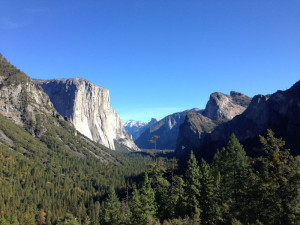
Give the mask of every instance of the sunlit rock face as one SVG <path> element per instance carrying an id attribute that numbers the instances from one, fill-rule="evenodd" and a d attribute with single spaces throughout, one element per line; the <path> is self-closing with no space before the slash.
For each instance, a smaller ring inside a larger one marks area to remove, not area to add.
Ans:
<path id="1" fill-rule="evenodd" d="M 237 92 L 231 91 L 230 95 L 228 95 L 218 92 L 212 93 L 209 100 L 203 113 L 203 115 L 213 120 L 229 120 L 233 119 L 236 115 L 239 115 L 245 111 L 251 100 L 251 98 L 247 96 Z"/>
<path id="2" fill-rule="evenodd" d="M 77 130 L 89 138 L 111 149 L 115 150 L 115 145 L 114 140 L 134 150 L 139 150 L 127 133 L 120 117 L 113 109 L 110 104 L 109 90 L 96 85 L 86 80 L 79 78 L 73 78 L 71 79 L 37 80 L 35 82 L 40 85 L 49 96 L 51 101 L 58 112 L 72 122 Z"/>
<path id="3" fill-rule="evenodd" d="M 200 112 L 189 112 L 186 117 L 184 123 L 180 126 L 176 146 L 176 151 L 177 155 L 182 155 L 190 152 L 191 150 L 196 151 L 199 149 L 205 139 L 205 137 L 210 135 L 217 127 L 226 122 L 230 121 L 245 111 L 251 102 L 251 98 L 245 95 L 238 92 L 231 91 L 229 96 L 225 94 L 218 92 L 212 93 L 204 111 Z M 204 151 L 202 154 L 203 155 L 207 154 Z"/>

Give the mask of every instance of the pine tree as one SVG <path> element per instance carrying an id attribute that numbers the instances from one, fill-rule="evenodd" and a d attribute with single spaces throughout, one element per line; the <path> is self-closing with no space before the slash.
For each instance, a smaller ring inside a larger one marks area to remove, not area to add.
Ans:
<path id="1" fill-rule="evenodd" d="M 170 199 L 171 205 L 169 211 L 170 209 L 170 214 L 171 218 L 176 218 L 181 217 L 183 218 L 186 214 L 186 203 L 185 188 L 185 184 L 183 179 L 181 178 L 183 177 L 177 176 L 175 175 L 173 178 L 173 187 L 171 191 L 170 189 Z"/>
<path id="2" fill-rule="evenodd" d="M 206 162 L 203 158 L 200 165 L 200 182 L 201 186 L 200 193 L 200 199 L 201 219 L 202 224 L 212 225 L 215 224 L 216 212 L 215 187 L 214 189 L 214 178 L 211 172 L 210 166 Z"/>
<path id="3" fill-rule="evenodd" d="M 155 217 L 155 216 L 157 212 L 157 208 L 155 200 L 155 193 L 151 186 L 151 181 L 148 177 L 148 175 L 146 172 L 143 184 L 141 189 L 140 190 L 140 199 L 142 204 L 142 208 L 146 215 L 149 215 Z"/>
<path id="4" fill-rule="evenodd" d="M 274 132 L 268 129 L 266 137 L 260 136 L 260 140 L 262 144 L 262 148 L 266 156 L 256 159 L 256 164 L 258 168 L 257 174 L 254 178 L 254 181 L 252 187 L 252 199 L 254 199 L 249 205 L 251 210 L 255 211 L 256 215 L 251 215 L 251 222 L 258 218 L 263 224 L 297 224 L 300 220 L 300 195 L 299 191 L 300 181 L 300 177 L 299 173 L 300 169 L 300 162 L 299 157 L 295 158 L 289 155 L 289 149 L 284 148 L 285 142 L 281 139 L 274 137 Z"/>
<path id="5" fill-rule="evenodd" d="M 200 216 L 200 204 L 199 206 L 200 194 L 201 185 L 200 182 L 200 173 L 198 163 L 194 154 L 191 151 L 190 157 L 188 161 L 188 165 L 186 170 L 185 173 L 186 186 L 185 191 L 187 206 L 187 214 L 190 216 Z"/>
<path id="6" fill-rule="evenodd" d="M 213 168 L 215 176 L 220 173 L 220 184 L 221 198 L 222 204 L 227 204 L 229 208 L 228 220 L 231 221 L 232 218 L 240 219 L 240 217 L 243 217 L 242 212 L 245 206 L 246 202 L 246 191 L 248 183 L 248 179 L 251 169 L 250 162 L 243 147 L 239 142 L 235 135 L 233 133 L 229 139 L 228 144 L 215 154 L 213 161 Z"/>
<path id="7" fill-rule="evenodd" d="M 104 203 L 104 207 L 103 220 L 104 224 L 121 224 L 122 221 L 121 204 L 113 188 L 110 188 L 108 194 L 108 196 L 105 202 Z"/>
<path id="8" fill-rule="evenodd" d="M 130 220 L 133 225 L 137 225 L 142 224 L 146 217 L 146 215 L 144 215 L 144 213 L 142 209 L 142 203 L 141 203 L 139 191 L 136 188 L 133 193 L 133 196 L 130 202 L 131 215 Z"/>
<path id="9" fill-rule="evenodd" d="M 146 224 L 146 219 L 151 217 L 155 218 L 157 213 L 157 208 L 155 200 L 155 193 L 151 186 L 151 178 L 150 180 L 146 171 L 144 181 L 142 186 L 139 190 L 135 190 L 133 196 L 131 203 L 131 212 L 132 212 L 131 216 L 133 224 Z"/>
<path id="10" fill-rule="evenodd" d="M 155 199 L 157 206 L 157 211 L 158 217 L 162 220 L 168 218 L 170 218 L 170 214 L 171 202 L 169 190 L 170 190 L 170 184 L 169 182 L 164 176 L 166 172 L 166 167 L 163 161 L 160 161 L 159 164 L 155 163 L 151 164 L 149 171 L 149 178 L 150 176 L 152 186 L 155 193 Z"/>

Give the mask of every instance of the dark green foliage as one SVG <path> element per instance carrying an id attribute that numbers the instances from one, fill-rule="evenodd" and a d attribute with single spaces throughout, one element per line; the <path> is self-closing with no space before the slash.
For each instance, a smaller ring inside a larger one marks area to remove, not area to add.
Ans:
<path id="1" fill-rule="evenodd" d="M 254 159 L 247 157 L 243 148 L 233 134 L 226 145 L 216 156 L 211 164 L 202 160 L 199 166 L 195 155 L 191 153 L 184 176 L 177 174 L 176 161 L 164 161 L 160 160 L 154 164 L 150 156 L 134 153 L 118 152 L 112 152 L 94 143 L 88 144 L 80 133 L 75 137 L 72 129 L 67 122 L 56 119 L 57 126 L 47 126 L 47 132 L 35 137 L 6 118 L 0 115 L 0 130 L 12 141 L 13 146 L 0 137 L 0 224 L 186 224 L 299 224 L 300 218 L 300 158 L 289 156 L 289 150 L 284 148 L 284 141 L 276 138 L 270 130 L 266 137 L 261 137 L 262 147 L 265 156 Z M 141 185 L 135 183 L 134 177 L 144 171 L 150 162 Z M 102 163 L 94 154 L 107 160 L 107 164 Z"/>
<path id="2" fill-rule="evenodd" d="M 109 188 L 108 196 L 105 202 L 104 203 L 103 220 L 102 224 L 121 224 L 122 220 L 121 208 L 121 204 L 113 188 Z"/>
<path id="3" fill-rule="evenodd" d="M 185 174 L 186 184 L 185 189 L 187 213 L 189 216 L 200 215 L 200 204 L 199 206 L 200 194 L 201 185 L 200 182 L 200 172 L 198 163 L 196 158 L 192 151 L 191 152 L 187 167 Z"/>
<path id="4" fill-rule="evenodd" d="M 4 78 L 2 85 L 8 86 L 9 85 L 16 85 L 21 83 L 25 83 L 29 81 L 30 79 L 29 77 L 14 66 L 11 64 L 0 54 L 0 76 Z"/>
<path id="5" fill-rule="evenodd" d="M 137 224 L 135 225 L 144 224 L 148 224 L 147 221 L 150 218 L 154 218 L 152 217 L 156 216 L 157 210 L 155 199 L 155 193 L 151 186 L 151 179 L 150 181 L 147 173 L 145 173 L 145 176 L 142 187 L 138 190 L 134 191 L 130 206 L 131 206 L 131 218 L 130 220 L 132 224 Z"/>
<path id="6" fill-rule="evenodd" d="M 252 175 L 252 189 L 250 193 L 249 199 L 257 200 L 250 202 L 248 211 L 255 213 L 257 218 L 264 224 L 299 224 L 300 218 L 300 196 L 299 192 L 300 182 L 300 175 L 299 173 L 300 169 L 299 156 L 294 158 L 289 154 L 289 150 L 284 148 L 285 142 L 281 139 L 275 138 L 274 133 L 270 130 L 268 130 L 266 138 L 260 136 L 263 151 L 265 152 L 266 157 L 262 157 L 255 159 L 255 165 L 257 168 L 257 172 Z"/>
<path id="7" fill-rule="evenodd" d="M 229 220 L 232 215 L 237 218 L 244 217 L 242 209 L 244 205 L 240 204 L 245 197 L 245 192 L 247 188 L 248 180 L 250 173 L 250 161 L 246 154 L 242 146 L 237 139 L 234 134 L 232 134 L 227 144 L 221 151 L 216 153 L 214 157 L 213 164 L 213 169 L 216 177 L 219 172 L 220 177 L 219 186 L 219 194 L 220 200 L 225 207 L 227 206 L 228 208 L 223 216 L 228 217 Z"/>
<path id="8" fill-rule="evenodd" d="M 96 144 L 88 144 L 79 133 L 75 138 L 71 127 L 67 130 L 57 126 L 49 127 L 47 132 L 43 134 L 40 138 L 32 136 L 22 128 L 16 125 L 8 119 L 0 115 L 0 129 L 12 142 L 14 146 L 9 146 L 0 136 L 0 215 L 6 220 L 13 224 L 17 221 L 21 224 L 33 224 L 44 219 L 49 224 L 58 223 L 62 223 L 73 221 L 77 218 L 77 223 L 86 223 L 90 220 L 95 224 L 99 223 L 100 213 L 100 206 L 99 202 L 103 197 L 107 188 L 112 185 L 120 189 L 133 184 L 133 179 L 127 177 L 134 177 L 144 171 L 147 163 L 151 162 L 151 158 L 132 153 L 119 155 Z M 93 155 L 97 155 L 108 161 L 107 166 Z M 68 127 L 68 124 L 63 121 L 57 121 L 62 122 L 62 126 Z M 70 213 L 73 217 L 65 217 L 66 213 Z M 41 215 L 45 212 L 44 218 Z"/>
<path id="9" fill-rule="evenodd" d="M 200 181 L 201 185 L 200 194 L 200 198 L 199 203 L 201 211 L 201 220 L 203 224 L 211 225 L 216 223 L 216 199 L 215 195 L 216 195 L 214 183 L 214 179 L 210 166 L 202 159 L 200 167 Z"/>

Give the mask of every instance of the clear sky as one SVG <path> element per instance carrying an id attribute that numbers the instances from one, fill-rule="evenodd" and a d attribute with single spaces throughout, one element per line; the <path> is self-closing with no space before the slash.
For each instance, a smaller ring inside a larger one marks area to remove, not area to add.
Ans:
<path id="1" fill-rule="evenodd" d="M 171 113 L 195 107 L 204 108 L 210 94 L 217 91 L 229 94 L 230 90 L 239 91 L 248 95 L 273 93 L 279 89 L 284 90 L 288 88 L 300 78 L 300 0 L 211 0 L 80 0 L 0 0 L 0 52 L 11 62 L 31 77 L 43 79 L 81 77 L 110 90 L 111 104 L 124 121 L 131 119 L 149 121 L 151 117 L 163 117 Z"/>

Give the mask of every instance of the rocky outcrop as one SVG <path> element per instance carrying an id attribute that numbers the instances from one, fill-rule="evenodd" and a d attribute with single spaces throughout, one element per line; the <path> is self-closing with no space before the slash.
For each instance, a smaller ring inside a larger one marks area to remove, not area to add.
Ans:
<path id="1" fill-rule="evenodd" d="M 189 113 L 186 118 L 184 122 L 180 127 L 176 147 L 176 155 L 182 155 L 191 151 L 192 150 L 198 150 L 201 144 L 208 134 L 212 132 L 216 126 L 231 120 L 245 111 L 249 104 L 251 100 L 251 98 L 243 94 L 237 92 L 231 91 L 230 96 L 219 92 L 212 93 L 204 111 L 200 113 Z"/>
<path id="2" fill-rule="evenodd" d="M 176 141 L 178 136 L 179 130 L 180 125 L 184 122 L 186 116 L 189 111 L 196 111 L 201 112 L 201 110 L 196 108 L 193 109 L 184 111 L 172 114 L 165 117 L 163 119 L 146 129 L 135 142 L 139 148 L 148 149 L 153 149 L 154 147 L 153 143 L 148 142 L 154 137 L 152 136 L 159 136 L 159 138 L 157 142 L 157 148 L 160 149 L 175 149 L 176 145 Z"/>
<path id="3" fill-rule="evenodd" d="M 200 146 L 200 142 L 202 135 L 206 133 L 210 133 L 216 126 L 216 124 L 210 119 L 197 112 L 188 112 L 186 116 L 185 120 L 180 126 L 178 137 L 177 141 L 176 148 L 177 149 L 179 154 L 185 153 L 185 149 L 188 150 L 193 150 L 199 147 Z"/>
<path id="4" fill-rule="evenodd" d="M 197 149 L 200 156 L 207 158 L 211 158 L 215 152 L 217 148 L 221 148 L 227 142 L 230 135 L 234 133 L 236 136 L 245 147 L 248 154 L 254 156 L 261 154 L 259 151 L 256 151 L 260 145 L 259 140 L 259 135 L 264 135 L 267 129 L 272 129 L 277 137 L 283 138 L 286 142 L 287 146 L 291 149 L 291 153 L 294 155 L 300 154 L 300 81 L 299 81 L 286 91 L 278 91 L 270 96 L 258 95 L 253 98 L 249 106 L 242 114 L 237 116 L 230 121 L 222 124 L 217 127 L 209 134 L 202 138 L 200 145 Z"/>
<path id="5" fill-rule="evenodd" d="M 77 130 L 89 138 L 111 149 L 115 149 L 114 141 L 116 141 L 120 144 L 124 145 L 134 150 L 139 150 L 127 133 L 119 116 L 110 105 L 109 91 L 106 89 L 98 86 L 86 80 L 79 78 L 74 78 L 72 79 L 37 80 L 34 81 L 40 85 L 50 98 L 51 101 L 57 111 L 63 116 L 72 122 Z"/>
<path id="6" fill-rule="evenodd" d="M 112 156 L 107 148 L 99 144 L 94 143 L 83 135 L 77 133 L 72 123 L 65 120 L 56 110 L 53 106 L 48 96 L 39 85 L 35 84 L 32 79 L 11 64 L 0 54 L 0 143 L 22 154 L 26 157 L 32 155 L 42 155 L 46 158 L 58 153 L 60 157 L 65 154 L 71 157 L 75 156 L 86 160 L 90 156 L 94 157 L 102 163 L 118 163 L 116 158 Z"/>
<path id="7" fill-rule="evenodd" d="M 55 111 L 49 98 L 44 92 L 42 88 L 32 82 L 31 78 L 12 65 L 0 54 L 0 113 L 10 119 L 15 123 L 20 126 L 25 127 L 32 135 L 37 135 L 36 124 L 46 120 L 47 116 L 56 115 L 54 116 L 59 116 L 56 111 Z M 44 132 L 46 129 L 40 130 L 39 128 L 39 132 Z"/>
<path id="8" fill-rule="evenodd" d="M 224 121 L 233 119 L 235 116 L 240 114 L 246 109 L 249 104 L 251 100 L 251 98 L 247 96 L 237 92 L 231 91 L 230 96 L 219 92 L 212 93 L 209 100 L 203 113 L 203 115 L 213 120 L 215 120 Z"/>
<path id="9" fill-rule="evenodd" d="M 129 135 L 131 135 L 133 140 L 136 141 L 145 130 L 159 121 L 159 119 L 157 118 L 152 118 L 150 122 L 146 123 L 142 122 L 143 121 L 138 121 L 130 120 L 125 123 L 124 124 L 125 129 Z"/>

